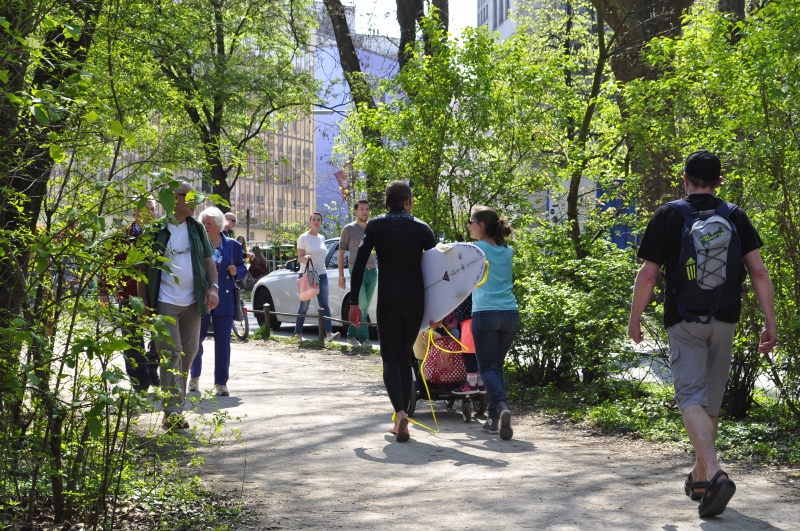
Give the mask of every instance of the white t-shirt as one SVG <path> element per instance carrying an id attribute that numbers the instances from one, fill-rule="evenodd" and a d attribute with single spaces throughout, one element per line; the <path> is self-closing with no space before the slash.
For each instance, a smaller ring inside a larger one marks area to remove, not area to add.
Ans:
<path id="1" fill-rule="evenodd" d="M 162 271 L 159 295 L 159 301 L 178 306 L 188 306 L 195 303 L 195 298 L 190 242 L 187 223 L 185 222 L 177 226 L 168 223 L 170 237 L 164 255 L 169 261 L 168 265 L 173 274 Z"/>
<path id="2" fill-rule="evenodd" d="M 325 260 L 327 253 L 327 249 L 325 243 L 325 238 L 320 234 L 313 236 L 308 231 L 299 236 L 297 243 L 298 249 L 305 249 L 305 254 L 310 255 L 314 267 L 312 269 L 322 274 L 326 274 L 325 265 Z M 306 265 L 301 263 L 301 272 L 305 271 Z"/>

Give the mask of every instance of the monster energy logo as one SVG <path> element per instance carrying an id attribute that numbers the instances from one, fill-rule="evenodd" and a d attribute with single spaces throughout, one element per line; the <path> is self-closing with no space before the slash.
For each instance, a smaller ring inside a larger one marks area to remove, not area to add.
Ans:
<path id="1" fill-rule="evenodd" d="M 689 258 L 686 263 L 686 271 L 688 280 L 696 280 L 696 263 L 693 258 Z"/>

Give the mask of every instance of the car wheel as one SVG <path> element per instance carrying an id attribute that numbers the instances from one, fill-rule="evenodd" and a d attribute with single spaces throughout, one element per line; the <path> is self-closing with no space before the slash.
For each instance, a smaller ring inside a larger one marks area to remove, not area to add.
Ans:
<path id="1" fill-rule="evenodd" d="M 262 310 L 265 303 L 270 305 L 271 310 L 275 309 L 274 303 L 270 293 L 266 288 L 260 288 L 255 294 L 253 298 L 253 310 Z M 275 315 L 270 315 L 270 326 L 272 330 L 278 330 L 280 323 Z M 264 325 L 264 315 L 261 311 L 257 313 L 255 313 L 257 321 L 260 327 Z"/>

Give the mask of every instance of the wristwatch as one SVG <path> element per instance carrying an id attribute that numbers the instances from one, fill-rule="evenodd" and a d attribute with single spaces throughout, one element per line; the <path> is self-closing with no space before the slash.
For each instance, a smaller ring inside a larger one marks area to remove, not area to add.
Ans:
<path id="1" fill-rule="evenodd" d="M 219 290 L 219 284 L 217 283 L 212 283 L 211 282 L 210 287 L 213 287 Z"/>

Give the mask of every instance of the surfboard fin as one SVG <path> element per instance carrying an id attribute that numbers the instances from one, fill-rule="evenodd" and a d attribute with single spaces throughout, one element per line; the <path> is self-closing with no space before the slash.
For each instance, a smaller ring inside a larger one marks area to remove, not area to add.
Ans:
<path id="1" fill-rule="evenodd" d="M 436 248 L 438 250 L 441 252 L 446 252 L 452 250 L 455 246 L 451 244 L 446 244 L 439 242 L 441 243 L 437 243 Z"/>

